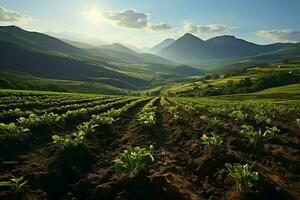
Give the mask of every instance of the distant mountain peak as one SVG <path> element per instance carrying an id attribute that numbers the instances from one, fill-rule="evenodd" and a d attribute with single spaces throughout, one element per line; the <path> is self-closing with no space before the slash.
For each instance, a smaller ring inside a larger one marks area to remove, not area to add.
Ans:
<path id="1" fill-rule="evenodd" d="M 175 42 L 175 40 L 170 38 L 168 38 L 164 40 L 163 41 L 156 45 L 151 48 L 151 52 L 157 53 L 158 52 L 162 49 L 170 45 Z"/>
<path id="2" fill-rule="evenodd" d="M 192 40 L 205 42 L 203 40 L 196 36 L 190 33 L 186 33 L 176 41 L 183 40 Z"/>

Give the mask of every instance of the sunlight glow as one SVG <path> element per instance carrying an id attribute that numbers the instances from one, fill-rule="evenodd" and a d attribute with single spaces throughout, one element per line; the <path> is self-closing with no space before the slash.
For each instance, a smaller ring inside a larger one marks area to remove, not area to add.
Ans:
<path id="1" fill-rule="evenodd" d="M 90 22 L 92 23 L 96 23 L 98 24 L 104 21 L 104 20 L 101 9 L 93 8 L 87 11 L 82 12 L 83 15 L 85 19 L 86 19 Z"/>

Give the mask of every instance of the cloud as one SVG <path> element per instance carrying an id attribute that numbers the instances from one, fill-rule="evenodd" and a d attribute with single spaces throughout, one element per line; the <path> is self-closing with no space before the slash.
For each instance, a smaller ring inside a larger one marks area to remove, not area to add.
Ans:
<path id="1" fill-rule="evenodd" d="M 137 29 L 147 29 L 153 31 L 162 31 L 167 30 L 172 28 L 171 26 L 165 23 L 159 22 L 161 23 L 155 23 L 151 21 L 151 15 L 147 13 L 139 12 L 133 9 L 127 9 L 120 12 L 107 11 L 104 13 L 104 17 L 108 19 L 114 23 L 118 26 L 123 27 Z"/>
<path id="2" fill-rule="evenodd" d="M 27 22 L 32 19 L 31 18 L 30 16 L 24 15 L 17 12 L 12 11 L 0 6 L 0 24 L 13 24 L 11 23 L 22 24 Z"/>
<path id="3" fill-rule="evenodd" d="M 148 22 L 147 27 L 151 30 L 156 31 L 160 31 L 172 29 L 173 28 L 169 25 L 165 23 L 161 23 L 155 24 L 151 22 Z"/>
<path id="4" fill-rule="evenodd" d="M 283 30 L 261 30 L 256 33 L 257 36 L 261 38 L 267 39 L 276 42 L 299 42 L 300 40 L 300 31 L 298 31 L 290 29 L 287 29 Z"/>
<path id="5" fill-rule="evenodd" d="M 229 27 L 231 26 L 217 24 L 203 25 L 196 25 L 192 23 L 186 23 L 183 27 L 183 31 L 186 32 L 197 34 L 201 34 L 220 33 L 230 32 L 234 27 Z"/>

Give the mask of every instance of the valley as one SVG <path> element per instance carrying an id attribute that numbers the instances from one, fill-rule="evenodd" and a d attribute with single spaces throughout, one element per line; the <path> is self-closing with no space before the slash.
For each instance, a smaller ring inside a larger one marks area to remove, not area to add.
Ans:
<path id="1" fill-rule="evenodd" d="M 300 200 L 300 27 L 298 21 L 300 4 L 298 0 L 283 1 L 261 0 L 245 1 L 201 0 L 171 1 L 89 0 L 63 1 L 43 1 L 29 0 L 23 1 L 0 1 L 0 200 L 253 200 Z"/>

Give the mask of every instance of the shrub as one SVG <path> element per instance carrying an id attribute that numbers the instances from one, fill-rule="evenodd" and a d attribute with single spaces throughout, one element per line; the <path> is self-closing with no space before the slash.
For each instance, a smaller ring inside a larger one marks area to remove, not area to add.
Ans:
<path id="1" fill-rule="evenodd" d="M 243 165 L 239 163 L 234 163 L 233 165 L 229 163 L 226 163 L 225 166 L 228 170 L 229 172 L 229 176 L 233 178 L 235 181 L 237 190 L 239 191 L 243 191 L 246 189 L 253 187 L 254 184 L 259 180 L 258 173 L 259 172 L 253 172 L 251 171 L 251 167 L 247 164 Z"/>
<path id="2" fill-rule="evenodd" d="M 114 160 L 116 170 L 119 171 L 129 173 L 130 176 L 133 177 L 137 175 L 152 162 L 154 161 L 153 152 L 153 144 L 152 146 L 151 144 L 149 149 L 137 147 L 132 148 L 130 147 L 125 150 L 121 153 L 119 157 Z"/>

